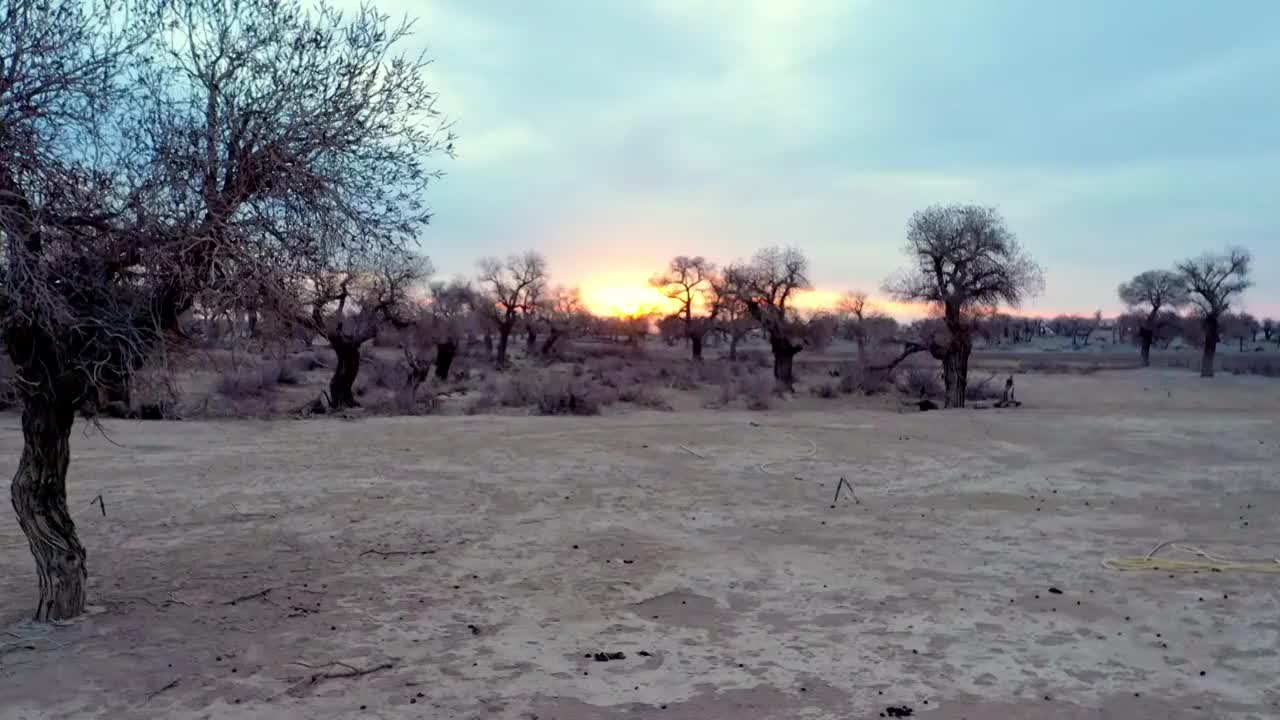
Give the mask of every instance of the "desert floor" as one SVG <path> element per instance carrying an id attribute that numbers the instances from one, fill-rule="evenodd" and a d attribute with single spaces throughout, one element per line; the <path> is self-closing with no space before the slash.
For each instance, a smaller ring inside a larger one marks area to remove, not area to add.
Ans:
<path id="1" fill-rule="evenodd" d="M 60 627 L 29 624 L 35 581 L 29 552 L 11 514 L 0 517 L 0 716 L 7 718 L 441 718 L 757 720 L 871 718 L 905 705 L 924 718 L 1272 718 L 1280 716 L 1280 587 L 1278 574 L 1118 572 L 1101 567 L 1104 556 L 1143 554 L 1160 541 L 1185 539 L 1233 558 L 1280 556 L 1280 381 L 1228 376 L 1205 382 L 1184 370 L 1019 377 L 1020 409 L 901 413 L 832 400 L 823 410 L 780 404 L 769 412 L 631 412 L 596 418 L 446 417 L 159 423 L 106 421 L 104 435 L 77 425 L 68 492 L 90 559 L 91 614 Z M 16 416 L 0 416 L 0 471 L 12 474 L 21 445 Z M 598 662 L 596 652 L 622 652 L 626 659 Z M 831 506 L 841 476 L 853 486 Z"/>

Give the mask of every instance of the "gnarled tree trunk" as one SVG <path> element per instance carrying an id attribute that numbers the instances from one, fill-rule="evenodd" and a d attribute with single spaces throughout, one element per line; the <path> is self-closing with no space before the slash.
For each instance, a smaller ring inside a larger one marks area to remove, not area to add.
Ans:
<path id="1" fill-rule="evenodd" d="M 541 356 L 549 356 L 562 335 L 554 329 L 551 330 L 540 351 Z"/>
<path id="2" fill-rule="evenodd" d="M 1141 350 L 1140 349 L 1142 364 L 1145 368 L 1150 366 L 1150 353 L 1154 337 L 1154 331 L 1149 328 L 1141 328 L 1139 332 L 1140 336 Z"/>
<path id="3" fill-rule="evenodd" d="M 537 330 L 531 327 L 527 331 L 526 354 L 531 357 L 535 354 L 537 339 Z"/>
<path id="4" fill-rule="evenodd" d="M 942 358 L 945 390 L 945 408 L 964 408 L 966 399 L 968 362 L 971 350 L 970 344 L 953 339 L 947 346 Z"/>
<path id="5" fill-rule="evenodd" d="M 358 403 L 354 397 L 353 388 L 360 366 L 360 344 L 330 337 L 330 342 L 337 356 L 337 364 L 329 385 L 331 407 L 338 409 L 358 407 Z"/>
<path id="6" fill-rule="evenodd" d="M 437 350 L 435 362 L 435 371 L 437 379 L 443 381 L 448 379 L 451 366 L 457 351 L 456 343 L 451 340 L 437 344 Z"/>
<path id="7" fill-rule="evenodd" d="M 70 619 L 80 614 L 85 610 L 86 553 L 77 536 L 74 523 L 67 509 L 65 484 L 70 454 L 69 438 L 74 419 L 75 407 L 40 397 L 26 399 L 22 416 L 24 447 L 11 487 L 12 503 L 36 563 L 39 588 L 38 604 L 34 618 L 41 622 Z"/>
<path id="8" fill-rule="evenodd" d="M 801 351 L 802 346 L 794 344 L 784 339 L 770 340 L 770 342 L 774 357 L 774 376 L 776 381 L 788 390 L 793 390 L 794 378 L 793 363 L 795 355 Z"/>
<path id="9" fill-rule="evenodd" d="M 507 349 L 512 327 L 500 327 L 495 362 L 496 367 L 499 369 L 505 368 L 507 363 Z"/>
<path id="10" fill-rule="evenodd" d="M 730 361 L 737 361 L 737 350 L 740 337 L 735 334 L 730 334 L 729 353 L 728 357 Z"/>
<path id="11" fill-rule="evenodd" d="M 692 358 L 695 361 L 703 361 L 703 337 L 699 335 L 694 335 L 690 337 Z"/>
<path id="12" fill-rule="evenodd" d="M 1206 378 L 1214 377 L 1217 344 L 1220 340 L 1218 317 L 1210 316 L 1204 319 L 1204 343 L 1200 376 Z"/>

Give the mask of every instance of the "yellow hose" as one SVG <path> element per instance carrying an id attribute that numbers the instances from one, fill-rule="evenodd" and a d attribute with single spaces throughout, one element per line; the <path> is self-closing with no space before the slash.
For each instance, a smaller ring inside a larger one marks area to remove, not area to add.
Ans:
<path id="1" fill-rule="evenodd" d="M 1243 572 L 1280 573 L 1280 558 L 1257 560 L 1233 560 L 1215 556 L 1197 547 L 1185 545 L 1172 541 L 1161 543 L 1144 556 L 1118 557 L 1104 558 L 1101 564 L 1108 569 L 1120 571 L 1140 571 L 1144 570 L 1168 572 Z M 1156 557 L 1157 552 L 1168 546 L 1198 556 L 1199 560 L 1180 560 Z"/>

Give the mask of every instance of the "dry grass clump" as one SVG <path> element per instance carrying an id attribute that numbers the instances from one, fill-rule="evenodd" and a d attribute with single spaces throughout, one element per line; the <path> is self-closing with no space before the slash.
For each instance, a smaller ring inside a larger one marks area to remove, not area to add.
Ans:
<path id="1" fill-rule="evenodd" d="M 904 394 L 914 398 L 939 398 L 945 393 L 940 373 L 935 368 L 928 366 L 913 365 L 902 368 L 898 374 L 896 384 L 899 390 Z"/>

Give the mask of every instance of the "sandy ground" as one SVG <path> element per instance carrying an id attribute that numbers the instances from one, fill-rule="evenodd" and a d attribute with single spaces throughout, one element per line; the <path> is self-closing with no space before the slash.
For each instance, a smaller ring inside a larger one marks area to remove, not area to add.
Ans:
<path id="1" fill-rule="evenodd" d="M 1018 378 L 1023 409 L 899 414 L 854 408 L 846 398 L 813 410 L 783 405 L 770 412 L 633 413 L 601 418 L 461 417 L 197 423 L 108 422 L 108 437 L 76 431 L 69 492 L 91 563 L 91 615 L 61 627 L 26 623 L 35 584 L 28 554 L 12 516 L 0 517 L 0 717 L 11 718 L 442 718 L 751 720 L 877 718 L 893 705 L 927 718 L 1280 718 L 1280 575 L 1121 573 L 1102 568 L 1103 556 L 1141 554 L 1159 541 L 1188 538 L 1232 556 L 1280 555 L 1274 520 L 1280 508 L 1280 382 L 1224 376 L 1208 384 L 1185 372 L 1152 372 Z M 0 416 L 0 471 L 12 473 L 19 446 L 15 416 Z M 843 475 L 856 490 L 831 507 L 836 484 Z M 597 662 L 596 652 L 622 652 L 626 659 Z M 101 493 L 107 515 L 88 504 Z"/>

